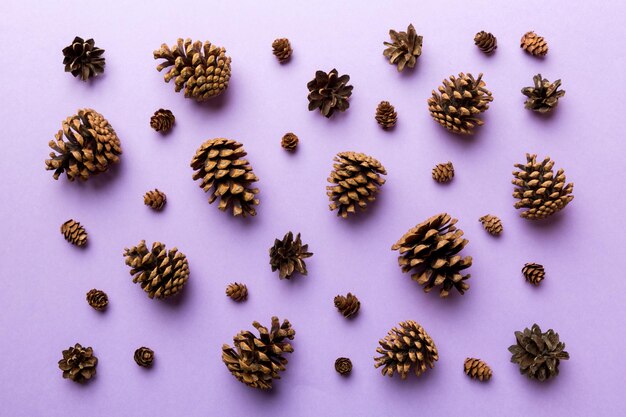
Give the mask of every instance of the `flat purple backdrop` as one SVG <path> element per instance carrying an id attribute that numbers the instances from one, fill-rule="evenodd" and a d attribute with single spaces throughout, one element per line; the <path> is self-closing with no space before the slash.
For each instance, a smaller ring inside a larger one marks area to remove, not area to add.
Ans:
<path id="1" fill-rule="evenodd" d="M 626 403 L 624 392 L 626 310 L 623 267 L 617 262 L 624 253 L 624 109 L 623 2 L 526 1 L 522 2 L 456 1 L 307 2 L 273 1 L 218 2 L 20 1 L 4 1 L 0 30 L 3 157 L 1 171 L 2 249 L 0 303 L 0 414 L 8 416 L 124 416 L 241 415 L 294 416 L 475 415 L 534 416 L 620 415 Z M 426 293 L 401 270 L 390 247 L 408 228 L 443 210 L 456 217 L 470 242 L 464 252 L 474 257 L 470 292 L 444 300 Z M 54 181 L 44 165 L 49 143 L 63 119 L 84 107 L 93 107 L 109 119 L 123 142 L 122 164 L 85 184 Z M 201 142 L 218 136 L 242 141 L 260 181 L 260 213 L 250 220 L 235 219 L 217 209 L 191 178 L 190 159 Z M 221 346 L 256 319 L 268 325 L 272 314 L 292 321 L 297 333 L 288 368 L 272 393 L 250 390 L 230 375 L 221 360 Z M 233 76 L 227 94 L 203 106 L 185 98 L 156 71 L 151 51 L 180 37 L 209 40 L 226 47 L 233 60 Z M 526 151 L 551 156 L 575 184 L 573 203 L 549 222 L 524 221 L 513 207 L 511 176 L 514 163 L 524 162 Z M 328 210 L 325 186 L 335 153 L 347 150 L 362 151 L 379 159 L 390 173 L 379 197 L 369 211 L 346 222 Z M 430 119 L 425 100 L 446 76 L 460 72 L 482 73 L 495 99 L 478 134 L 472 138 L 452 136 Z M 151 301 L 131 279 L 121 252 L 142 239 L 174 245 L 189 257 L 191 278 L 181 298 L 170 302 Z M 385 378 L 372 366 L 378 339 L 401 320 L 419 321 L 435 340 L 441 356 L 434 369 L 419 379 Z M 513 332 L 536 323 L 559 332 L 571 356 L 556 380 L 541 385 L 520 375 L 506 348 L 515 341 Z M 306 85 L 316 70 L 335 68 L 350 75 L 354 90 L 349 111 L 329 120 L 307 110 Z M 268 247 L 289 230 L 300 232 L 312 251 L 308 276 L 281 282 L 268 265 Z M 76 36 L 93 37 L 106 52 L 106 72 L 100 78 L 86 84 L 63 72 L 61 49 Z M 389 28 L 404 29 L 411 21 L 425 40 L 416 70 L 400 74 L 381 55 Z M 562 81 L 567 93 L 554 115 L 545 118 L 524 109 L 521 91 L 536 73 Z M 85 387 L 63 379 L 57 365 L 62 350 L 77 342 L 93 347 L 99 359 L 97 378 Z M 530 29 L 546 37 L 551 49 L 546 59 L 536 59 L 520 51 L 519 38 Z M 90 244 L 84 251 L 64 242 L 58 227 L 72 217 L 88 229 Z M 481 357 L 493 367 L 494 377 L 487 385 L 474 382 L 461 372 L 466 356 Z M 392 101 L 400 115 L 397 129 L 387 133 L 377 126 L 372 115 L 379 100 Z M 363 301 L 356 320 L 344 320 L 333 307 L 333 296 L 351 291 Z M 149 117 L 161 106 L 173 110 L 177 123 L 170 135 L 160 135 L 149 128 Z M 526 283 L 519 270 L 529 261 L 545 264 L 548 276 L 538 289 Z M 292 61 L 281 66 L 270 52 L 272 40 L 288 36 L 295 50 Z M 485 57 L 473 44 L 474 33 L 484 29 L 499 37 L 495 55 Z M 450 160 L 457 171 L 453 183 L 441 187 L 430 178 L 432 166 Z M 142 193 L 156 187 L 167 193 L 167 209 L 157 214 L 143 205 Z M 101 314 L 88 307 L 84 294 L 92 288 L 104 289 L 110 297 L 109 310 Z M 153 370 L 140 369 L 132 360 L 133 351 L 142 344 L 156 350 L 156 364 Z M 505 230 L 500 239 L 489 236 L 477 219 L 488 212 L 502 217 Z M 251 291 L 248 302 L 236 305 L 223 294 L 226 284 L 244 281 Z M 297 153 L 288 155 L 279 145 L 281 136 L 291 130 L 302 139 Z M 352 357 L 355 369 L 349 378 L 341 378 L 332 367 L 338 356 Z"/>

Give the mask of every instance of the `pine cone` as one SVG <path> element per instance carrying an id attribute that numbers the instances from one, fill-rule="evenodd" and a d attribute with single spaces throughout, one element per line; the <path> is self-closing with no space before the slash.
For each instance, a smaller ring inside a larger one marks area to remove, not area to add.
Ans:
<path id="1" fill-rule="evenodd" d="M 93 39 L 84 40 L 80 37 L 76 36 L 70 45 L 62 50 L 64 57 L 63 63 L 65 66 L 65 72 L 70 72 L 75 77 L 79 77 L 82 81 L 86 81 L 92 77 L 94 77 L 104 72 L 105 64 L 105 59 L 103 54 L 106 50 L 96 47 Z"/>
<path id="2" fill-rule="evenodd" d="M 175 122 L 175 117 L 171 111 L 166 109 L 161 108 L 156 111 L 150 120 L 150 126 L 156 131 L 165 133 L 171 129 Z"/>
<path id="3" fill-rule="evenodd" d="M 547 43 L 543 37 L 539 36 L 532 31 L 529 31 L 522 36 L 520 43 L 520 47 L 530 54 L 534 56 L 538 56 L 543 57 L 548 53 L 548 47 Z"/>
<path id="4" fill-rule="evenodd" d="M 205 141 L 198 149 L 190 164 L 195 172 L 193 176 L 194 180 L 201 179 L 200 187 L 206 192 L 210 192 L 209 203 L 213 203 L 219 196 L 219 209 L 225 211 L 231 207 L 233 215 L 245 217 L 248 215 L 255 216 L 256 212 L 254 206 L 259 204 L 259 200 L 254 197 L 259 192 L 258 188 L 252 188 L 252 183 L 259 181 L 247 160 L 242 158 L 247 155 L 241 143 L 223 137 Z"/>
<path id="5" fill-rule="evenodd" d="M 466 358 L 464 365 L 464 372 L 473 379 L 477 379 L 481 381 L 488 381 L 492 375 L 492 371 L 490 367 L 483 361 L 479 359 L 473 358 Z"/>
<path id="6" fill-rule="evenodd" d="M 258 337 L 249 331 L 240 331 L 233 339 L 234 347 L 224 344 L 222 348 L 222 358 L 230 373 L 241 382 L 253 388 L 266 389 L 272 389 L 274 379 L 280 379 L 279 371 L 285 371 L 288 360 L 284 357 L 284 353 L 292 353 L 294 349 L 287 339 L 294 340 L 295 332 L 288 320 L 284 320 L 281 326 L 278 317 L 272 317 L 271 330 L 254 321 L 253 326 L 260 332 Z"/>
<path id="7" fill-rule="evenodd" d="M 422 54 L 422 44 L 423 36 L 417 35 L 414 27 L 411 23 L 408 27 L 406 32 L 402 31 L 398 32 L 391 30 L 389 32 L 392 42 L 384 42 L 384 44 L 387 48 L 383 51 L 383 55 L 389 59 L 390 64 L 396 65 L 398 71 L 402 71 L 405 67 L 414 68 L 417 58 Z"/>
<path id="8" fill-rule="evenodd" d="M 397 120 L 397 113 L 393 105 L 392 105 L 387 101 L 381 101 L 377 107 L 376 112 L 375 118 L 378 124 L 384 129 L 389 129 L 393 128 L 396 124 Z"/>
<path id="9" fill-rule="evenodd" d="M 347 84 L 350 79 L 350 75 L 345 75 L 339 76 L 337 70 L 333 69 L 329 73 L 319 70 L 316 73 L 315 78 L 307 84 L 309 91 L 308 97 L 309 103 L 308 107 L 309 111 L 313 111 L 319 108 L 321 114 L 327 118 L 331 117 L 336 110 L 342 112 L 349 108 L 349 104 L 348 100 L 352 93 L 353 86 Z"/>
<path id="10" fill-rule="evenodd" d="M 370 156 L 355 152 L 342 152 L 335 155 L 333 168 L 327 181 L 332 184 L 326 187 L 330 202 L 329 210 L 338 210 L 337 215 L 346 219 L 350 213 L 355 214 L 357 205 L 364 211 L 368 204 L 374 201 L 379 190 L 386 181 L 380 176 L 388 174 L 383 165 L 377 160 Z"/>
<path id="11" fill-rule="evenodd" d="M 360 302 L 356 296 L 349 292 L 346 296 L 338 295 L 334 297 L 334 302 L 335 306 L 338 310 L 344 317 L 349 318 L 357 314 L 360 308 Z"/>
<path id="12" fill-rule="evenodd" d="M 152 366 L 154 359 L 154 351 L 149 348 L 145 347 L 141 347 L 135 350 L 134 357 L 135 362 L 140 366 L 147 368 Z"/>
<path id="13" fill-rule="evenodd" d="M 197 101 L 201 102 L 217 96 L 224 92 L 228 87 L 231 74 L 231 58 L 225 55 L 225 48 L 217 46 L 208 41 L 203 42 L 197 41 L 192 43 L 191 39 L 184 40 L 180 37 L 171 49 L 166 44 L 162 44 L 161 48 L 153 53 L 155 59 L 162 59 L 166 60 L 156 67 L 159 72 L 164 69 L 173 66 L 166 74 L 164 78 L 167 83 L 174 78 L 176 93 L 184 89 L 185 98 L 193 98 Z"/>
<path id="14" fill-rule="evenodd" d="M 166 195 L 161 190 L 156 189 L 148 191 L 144 195 L 144 204 L 155 210 L 162 210 L 165 205 L 167 201 Z"/>
<path id="15" fill-rule="evenodd" d="M 297 234 L 295 240 L 291 231 L 286 234 L 282 240 L 275 239 L 273 247 L 269 248 L 270 262 L 272 271 L 279 270 L 279 275 L 280 279 L 290 279 L 294 271 L 303 275 L 307 275 L 306 263 L 303 259 L 311 257 L 314 253 L 308 252 L 308 244 L 302 244 L 300 233 Z"/>
<path id="16" fill-rule="evenodd" d="M 559 373 L 559 368 L 560 360 L 569 360 L 569 353 L 565 351 L 565 344 L 559 340 L 559 335 L 551 329 L 543 333 L 537 324 L 533 324 L 531 329 L 526 328 L 523 332 L 515 331 L 516 343 L 507 349 L 512 353 L 511 363 L 519 364 L 521 374 L 525 374 L 531 379 L 535 379 L 542 382 L 557 376 Z"/>
<path id="17" fill-rule="evenodd" d="M 432 91 L 432 97 L 427 100 L 430 113 L 434 120 L 453 133 L 464 134 L 471 134 L 475 125 L 480 126 L 485 123 L 477 116 L 489 108 L 489 104 L 493 99 L 491 92 L 487 89 L 480 73 L 476 80 L 472 74 L 459 73 L 459 78 L 452 76 L 443 81 L 443 85 L 438 88 L 439 93 Z"/>
<path id="18" fill-rule="evenodd" d="M 299 141 L 299 138 L 293 133 L 289 132 L 284 135 L 281 140 L 281 145 L 285 150 L 290 151 L 295 151 Z"/>
<path id="19" fill-rule="evenodd" d="M 446 163 L 441 163 L 436 165 L 432 170 L 432 177 L 436 182 L 441 183 L 448 183 L 453 179 L 454 175 L 454 168 L 452 163 L 449 161 Z"/>
<path id="20" fill-rule="evenodd" d="M 86 299 L 89 305 L 96 310 L 103 311 L 108 305 L 108 297 L 106 293 L 100 290 L 92 289 L 86 295 Z"/>
<path id="21" fill-rule="evenodd" d="M 489 214 L 482 216 L 479 220 L 482 224 L 485 230 L 492 235 L 498 235 L 502 233 L 503 229 L 502 223 L 500 219 L 496 216 Z"/>
<path id="22" fill-rule="evenodd" d="M 287 38 L 280 38 L 274 40 L 272 44 L 273 53 L 281 63 L 286 62 L 291 56 L 293 51 L 289 41 Z"/>
<path id="23" fill-rule="evenodd" d="M 72 219 L 70 219 L 62 224 L 60 230 L 64 237 L 66 241 L 67 241 L 74 245 L 81 247 L 86 245 L 88 236 L 86 231 L 84 227 L 78 222 Z"/>
<path id="24" fill-rule="evenodd" d="M 155 298 L 162 299 L 173 295 L 179 292 L 187 281 L 189 274 L 188 262 L 186 256 L 175 248 L 167 251 L 164 244 L 155 241 L 149 251 L 143 239 L 138 245 L 129 249 L 125 247 L 125 263 L 131 268 L 130 273 L 133 277 L 133 283 L 139 283 L 150 298 Z"/>
<path id="25" fill-rule="evenodd" d="M 228 285 L 226 289 L 226 295 L 233 300 L 237 302 L 241 302 L 246 300 L 248 295 L 248 290 L 245 284 L 235 282 Z"/>
<path id="26" fill-rule="evenodd" d="M 411 278 L 423 286 L 425 292 L 429 292 L 435 287 L 440 286 L 440 297 L 447 297 L 453 287 L 462 294 L 469 289 L 469 285 L 465 281 L 470 278 L 470 274 L 462 275 L 462 271 L 472 265 L 472 256 L 463 257 L 459 254 L 469 241 L 463 238 L 463 231 L 454 227 L 458 220 L 445 213 L 441 213 L 430 218 L 411 229 L 397 242 L 392 246 L 392 250 L 399 250 L 400 255 L 398 260 L 403 272 L 413 271 Z"/>
<path id="27" fill-rule="evenodd" d="M 382 374 L 392 377 L 396 371 L 402 379 L 406 378 L 413 367 L 416 376 L 419 376 L 426 371 L 428 367 L 432 369 L 434 366 L 434 362 L 438 360 L 438 351 L 432 339 L 420 325 L 414 321 L 410 320 L 401 323 L 388 332 L 387 336 L 379 341 L 380 346 L 376 350 L 381 356 L 375 358 L 375 367 L 383 367 Z"/>
<path id="28" fill-rule="evenodd" d="M 345 357 L 341 357 L 336 359 L 335 364 L 335 369 L 339 374 L 344 375 L 349 375 L 352 370 L 352 363 L 350 359 Z"/>
<path id="29" fill-rule="evenodd" d="M 542 113 L 547 113 L 557 107 L 559 98 L 563 97 L 565 94 L 565 90 L 558 90 L 561 84 L 561 80 L 560 79 L 552 83 L 546 79 L 542 78 L 541 74 L 538 74 L 533 77 L 534 87 L 526 87 L 521 90 L 522 94 L 528 97 L 525 103 L 525 108 Z"/>
<path id="30" fill-rule="evenodd" d="M 96 369 L 98 360 L 96 356 L 94 356 L 92 347 L 83 348 L 78 342 L 74 346 L 62 351 L 63 358 L 58 361 L 58 366 L 63 372 L 63 378 L 69 379 L 78 383 L 85 383 L 96 375 Z"/>
<path id="31" fill-rule="evenodd" d="M 522 269 L 522 272 L 526 280 L 533 285 L 538 286 L 545 277 L 545 270 L 543 265 L 535 263 L 526 263 Z"/>
<path id="32" fill-rule="evenodd" d="M 62 128 L 55 136 L 55 140 L 49 141 L 49 147 L 56 151 L 50 153 L 50 159 L 45 160 L 46 170 L 54 170 L 54 179 L 58 179 L 64 171 L 69 181 L 74 181 L 77 177 L 81 180 L 86 180 L 92 175 L 107 171 L 110 166 L 118 162 L 122 152 L 119 139 L 114 130 L 106 119 L 99 113 L 91 109 L 80 109 L 77 114 L 69 117 L 62 124 Z"/>
<path id="33" fill-rule="evenodd" d="M 520 170 L 513 172 L 514 178 L 511 182 L 515 185 L 513 197 L 520 200 L 513 206 L 517 209 L 527 209 L 521 212 L 520 217 L 533 220 L 546 218 L 563 209 L 574 198 L 572 194 L 574 183 L 566 183 L 566 177 L 563 169 L 559 169 L 555 175 L 553 170 L 554 162 L 547 156 L 540 164 L 536 160 L 537 154 L 526 154 L 527 161 L 526 165 L 518 164 L 514 166 Z"/>
<path id="34" fill-rule="evenodd" d="M 489 54 L 493 52 L 497 47 L 497 41 L 496 37 L 492 34 L 484 31 L 480 31 L 475 35 L 474 40 L 476 46 L 484 53 Z"/>

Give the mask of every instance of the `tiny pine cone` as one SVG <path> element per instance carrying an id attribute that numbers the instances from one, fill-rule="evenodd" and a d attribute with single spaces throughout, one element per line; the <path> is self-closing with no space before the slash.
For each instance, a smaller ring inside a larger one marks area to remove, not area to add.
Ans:
<path id="1" fill-rule="evenodd" d="M 71 219 L 62 224 L 60 229 L 65 239 L 72 244 L 81 247 L 86 245 L 88 236 L 86 231 L 84 227 L 78 222 L 72 219 Z"/>
<path id="2" fill-rule="evenodd" d="M 291 46 L 290 41 L 286 38 L 279 38 L 274 40 L 272 44 L 273 53 L 281 63 L 285 62 L 291 57 L 293 50 Z"/>
<path id="3" fill-rule="evenodd" d="M 285 150 L 290 151 L 295 151 L 299 142 L 299 140 L 298 136 L 291 132 L 287 132 L 282 138 L 281 141 L 281 145 Z"/>
<path id="4" fill-rule="evenodd" d="M 89 305 L 93 308 L 98 311 L 103 311 L 108 305 L 108 297 L 106 293 L 100 290 L 92 289 L 86 295 L 86 299 Z"/>
<path id="5" fill-rule="evenodd" d="M 482 223 L 485 230 L 492 235 L 500 235 L 503 230 L 502 222 L 498 217 L 493 215 L 488 214 L 483 216 L 478 220 Z"/>
<path id="6" fill-rule="evenodd" d="M 446 163 L 442 163 L 438 164 L 433 168 L 432 173 L 432 178 L 439 183 L 445 183 L 449 182 L 453 179 L 454 175 L 454 168 L 452 163 L 449 161 Z"/>
<path id="7" fill-rule="evenodd" d="M 543 265 L 535 263 L 526 263 L 522 269 L 522 272 L 526 280 L 533 285 L 538 286 L 545 277 L 545 270 Z"/>
<path id="8" fill-rule="evenodd" d="M 248 290 L 245 284 L 235 282 L 228 285 L 226 289 L 226 295 L 233 300 L 237 302 L 241 302 L 246 300 L 248 295 Z"/>
<path id="9" fill-rule="evenodd" d="M 464 365 L 464 370 L 465 374 L 469 376 L 473 379 L 477 379 L 481 381 L 488 381 L 492 376 L 492 371 L 490 367 L 483 361 L 479 359 L 475 358 L 466 358 Z"/>
<path id="10" fill-rule="evenodd" d="M 345 357 L 341 357 L 336 359 L 335 364 L 335 369 L 339 374 L 344 375 L 348 375 L 352 370 L 352 363 L 350 359 Z"/>

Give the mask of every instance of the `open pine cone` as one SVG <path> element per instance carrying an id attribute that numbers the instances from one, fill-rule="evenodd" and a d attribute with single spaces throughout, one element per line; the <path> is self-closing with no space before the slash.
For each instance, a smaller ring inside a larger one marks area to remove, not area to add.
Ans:
<path id="1" fill-rule="evenodd" d="M 106 50 L 96 47 L 93 39 L 84 40 L 83 38 L 76 36 L 70 45 L 62 50 L 64 57 L 63 63 L 65 66 L 65 72 L 70 72 L 75 77 L 79 77 L 83 82 L 104 72 L 105 64 L 105 59 L 103 54 Z"/>
<path id="2" fill-rule="evenodd" d="M 57 362 L 63 373 L 63 378 L 66 378 L 78 383 L 84 383 L 93 378 L 96 374 L 96 369 L 98 361 L 97 357 L 94 355 L 92 347 L 84 348 L 81 344 L 77 343 L 74 346 L 62 351 L 63 358 Z"/>
<path id="3" fill-rule="evenodd" d="M 414 68 L 417 58 L 422 54 L 422 45 L 423 37 L 417 34 L 413 25 L 409 24 L 406 32 L 402 31 L 398 32 L 390 29 L 389 33 L 392 42 L 383 42 L 387 48 L 383 51 L 383 55 L 389 59 L 390 64 L 396 65 L 399 72 L 404 70 L 405 66 L 409 68 Z"/>
<path id="4" fill-rule="evenodd" d="M 523 332 L 515 331 L 516 344 L 510 346 L 508 350 L 512 353 L 511 362 L 519 365 L 521 374 L 526 375 L 531 379 L 535 379 L 542 382 L 557 376 L 559 373 L 559 368 L 560 360 L 569 360 L 569 353 L 565 351 L 565 344 L 559 340 L 559 335 L 551 329 L 544 333 L 537 324 L 533 324 L 531 329 L 526 328 Z"/>
<path id="5" fill-rule="evenodd" d="M 553 83 L 546 79 L 542 78 L 541 74 L 538 74 L 533 77 L 534 87 L 525 87 L 520 91 L 528 98 L 525 102 L 525 108 L 542 113 L 546 113 L 551 111 L 557 107 L 559 99 L 565 95 L 565 90 L 558 90 L 561 85 L 561 79 L 557 80 Z"/>
<path id="6" fill-rule="evenodd" d="M 290 279 L 293 273 L 297 272 L 303 275 L 307 275 L 306 263 L 304 259 L 312 256 L 314 254 L 308 251 L 308 244 L 302 244 L 300 233 L 297 234 L 295 240 L 291 231 L 286 234 L 282 240 L 275 239 L 274 244 L 269 250 L 270 260 L 272 271 L 278 270 L 280 279 Z"/>
<path id="7" fill-rule="evenodd" d="M 534 31 L 529 31 L 522 36 L 520 43 L 520 47 L 531 55 L 543 57 L 548 53 L 548 45 L 544 38 L 537 35 Z"/>
<path id="8" fill-rule="evenodd" d="M 347 84 L 350 79 L 350 75 L 345 75 L 339 76 L 337 69 L 332 69 L 329 73 L 319 70 L 315 73 L 315 78 L 308 83 L 307 87 L 309 91 L 308 97 L 309 103 L 308 108 L 310 112 L 319 109 L 321 114 L 328 118 L 334 114 L 335 110 L 342 112 L 349 108 L 349 98 L 352 94 L 353 86 Z"/>

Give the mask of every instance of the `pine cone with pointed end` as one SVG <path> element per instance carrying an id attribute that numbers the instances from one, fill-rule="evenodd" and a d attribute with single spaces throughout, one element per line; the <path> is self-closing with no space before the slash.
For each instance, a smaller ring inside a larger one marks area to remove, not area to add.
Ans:
<path id="1" fill-rule="evenodd" d="M 548 156 L 541 162 L 537 162 L 537 154 L 526 154 L 527 164 L 514 164 L 518 171 L 514 171 L 512 183 L 514 187 L 513 197 L 519 200 L 513 205 L 517 209 L 525 209 L 520 213 L 520 217 L 531 220 L 544 219 L 565 208 L 575 198 L 572 194 L 574 183 L 566 183 L 566 177 L 563 169 L 559 169 L 555 174 L 553 168 L 555 163 Z"/>
<path id="2" fill-rule="evenodd" d="M 254 206 L 259 204 L 259 200 L 254 197 L 259 192 L 258 188 L 253 188 L 252 184 L 258 180 L 245 156 L 247 155 L 242 144 L 236 141 L 223 138 L 218 138 L 205 141 L 196 152 L 190 164 L 195 172 L 193 176 L 193 180 L 201 180 L 200 186 L 205 192 L 210 193 L 209 204 L 219 198 L 218 209 L 225 211 L 232 207 L 232 215 L 245 217 L 249 215 L 256 216 L 256 211 Z"/>
<path id="3" fill-rule="evenodd" d="M 345 75 L 339 76 L 337 69 L 332 69 L 329 73 L 319 70 L 315 73 L 315 78 L 308 83 L 307 87 L 309 91 L 308 97 L 309 103 L 308 108 L 310 112 L 319 109 L 322 115 L 329 118 L 337 111 L 343 112 L 349 108 L 349 98 L 352 94 L 353 86 L 347 84 L 350 79 L 350 75 Z"/>
<path id="4" fill-rule="evenodd" d="M 96 47 L 93 39 L 84 40 L 83 38 L 76 36 L 70 45 L 64 48 L 62 52 L 64 56 L 63 63 L 65 66 L 65 72 L 70 72 L 73 76 L 85 81 L 104 72 L 105 66 L 104 49 Z"/>
<path id="5" fill-rule="evenodd" d="M 184 40 L 180 37 L 170 50 L 167 44 L 162 44 L 160 49 L 153 52 L 154 59 L 164 59 L 162 63 L 156 67 L 159 72 L 166 68 L 173 67 L 166 72 L 164 78 L 166 83 L 173 79 L 175 86 L 175 91 L 179 92 L 184 89 L 185 98 L 192 98 L 199 102 L 205 101 L 221 94 L 227 89 L 231 75 L 231 58 L 226 55 L 226 49 L 215 45 L 208 41 L 196 41 L 192 43 L 191 39 Z"/>
<path id="6" fill-rule="evenodd" d="M 475 35 L 474 40 L 476 46 L 483 52 L 487 54 L 494 52 L 497 47 L 497 41 L 496 37 L 492 34 L 484 31 L 480 31 Z"/>
<path id="7" fill-rule="evenodd" d="M 490 367 L 483 361 L 479 359 L 475 358 L 466 358 L 464 365 L 464 370 L 465 374 L 469 376 L 473 379 L 477 379 L 480 381 L 488 381 L 492 376 L 492 371 Z"/>
<path id="8" fill-rule="evenodd" d="M 393 128 L 396 124 L 397 120 L 397 113 L 393 105 L 392 105 L 387 101 L 381 101 L 377 107 L 376 111 L 375 118 L 378 124 L 384 129 L 389 129 Z"/>
<path id="9" fill-rule="evenodd" d="M 338 310 L 344 317 L 348 318 L 352 317 L 357 314 L 360 308 L 360 302 L 356 296 L 349 292 L 346 296 L 338 295 L 334 297 L 334 305 Z"/>
<path id="10" fill-rule="evenodd" d="M 144 195 L 144 204 L 155 210 L 162 210 L 165 205 L 167 201 L 166 195 L 161 191 L 157 189 L 148 191 Z"/>
<path id="11" fill-rule="evenodd" d="M 443 85 L 438 88 L 438 92 L 432 91 L 432 97 L 428 99 L 429 112 L 435 121 L 453 133 L 464 134 L 472 134 L 475 126 L 480 126 L 485 123 L 477 116 L 489 109 L 489 102 L 493 101 L 492 93 L 486 88 L 486 84 L 482 79 L 482 72 L 476 80 L 472 74 L 459 73 L 459 77 L 451 76 L 443 81 Z"/>
<path id="12" fill-rule="evenodd" d="M 389 34 L 392 42 L 383 42 L 387 48 L 383 51 L 383 55 L 389 59 L 390 64 L 396 65 L 399 72 L 404 70 L 405 66 L 409 68 L 414 68 L 417 58 L 422 54 L 422 45 L 423 37 L 417 34 L 413 25 L 409 24 L 406 32 L 402 31 L 398 32 L 390 29 Z"/>
<path id="13" fill-rule="evenodd" d="M 235 282 L 228 285 L 226 289 L 226 295 L 233 300 L 237 302 L 241 302 L 246 300 L 248 295 L 248 290 L 246 285 L 242 283 Z"/>
<path id="14" fill-rule="evenodd" d="M 78 383 L 84 383 L 93 378 L 96 374 L 96 369 L 98 360 L 96 356 L 94 355 L 92 347 L 84 348 L 81 344 L 77 343 L 74 346 L 62 351 L 62 359 L 58 361 L 58 365 L 62 372 L 63 378 L 69 379 Z"/>
<path id="15" fill-rule="evenodd" d="M 78 222 L 72 219 L 70 219 L 62 224 L 60 230 L 64 237 L 66 241 L 74 245 L 81 247 L 86 245 L 87 241 L 88 235 L 84 227 Z"/>
<path id="16" fill-rule="evenodd" d="M 436 165 L 432 170 L 432 177 L 436 182 L 441 183 L 448 183 L 453 179 L 454 175 L 454 168 L 452 163 L 449 161 L 446 163 L 441 163 Z"/>
<path id="17" fill-rule="evenodd" d="M 84 181 L 95 175 L 108 170 L 111 165 L 119 162 L 119 156 L 122 152 L 120 141 L 115 131 L 107 120 L 99 113 L 91 109 L 82 109 L 62 122 L 62 128 L 49 143 L 49 147 L 56 151 L 49 154 L 51 159 L 45 160 L 46 169 L 55 171 L 53 175 L 55 181 L 65 171 L 68 180 L 73 181 L 77 178 Z"/>
<path id="18" fill-rule="evenodd" d="M 303 275 L 307 275 L 306 263 L 303 259 L 311 257 L 314 253 L 308 252 L 308 244 L 302 244 L 300 233 L 297 233 L 295 240 L 291 231 L 284 236 L 282 240 L 275 239 L 274 244 L 269 250 L 270 259 L 270 263 L 272 271 L 278 270 L 280 279 L 290 279 L 293 273 L 297 272 Z"/>
<path id="19" fill-rule="evenodd" d="M 273 41 L 272 45 L 273 53 L 281 64 L 285 62 L 291 57 L 293 51 L 290 42 L 287 38 L 278 38 Z"/>
<path id="20" fill-rule="evenodd" d="M 150 251 L 147 247 L 144 239 L 137 246 L 125 249 L 124 255 L 126 264 L 131 268 L 130 273 L 133 277 L 133 282 L 138 283 L 150 298 L 164 299 L 180 292 L 187 281 L 189 276 L 189 271 L 188 262 L 186 256 L 175 247 L 168 251 L 163 243 L 158 242 L 154 242 Z"/>
<path id="21" fill-rule="evenodd" d="M 285 370 L 288 361 L 284 354 L 294 352 L 293 346 L 287 341 L 295 338 L 295 331 L 288 320 L 284 320 L 281 326 L 278 317 L 272 317 L 271 330 L 255 321 L 252 325 L 259 331 L 259 337 L 248 331 L 240 331 L 233 339 L 234 344 L 232 348 L 225 343 L 222 348 L 222 360 L 233 376 L 243 383 L 251 387 L 261 389 L 272 389 L 274 379 L 280 379 L 280 372 Z"/>
<path id="22" fill-rule="evenodd" d="M 451 289 L 456 289 L 461 295 L 469 288 L 469 284 L 464 282 L 470 278 L 470 274 L 463 275 L 462 271 L 472 265 L 472 256 L 464 257 L 458 254 L 468 244 L 468 240 L 463 238 L 463 231 L 455 227 L 457 221 L 445 212 L 432 217 L 410 229 L 401 239 L 392 246 L 392 250 L 399 250 L 398 262 L 403 272 L 412 271 L 411 278 L 424 287 L 424 292 L 429 292 L 436 287 L 440 287 L 440 297 L 447 297 Z"/>
<path id="23" fill-rule="evenodd" d="M 351 214 L 355 214 L 357 206 L 362 210 L 366 209 L 367 205 L 375 200 L 385 180 L 381 175 L 386 175 L 387 173 L 383 165 L 376 159 L 363 153 L 351 152 L 342 152 L 335 155 L 333 168 L 327 181 L 332 185 L 326 187 L 330 202 L 329 207 L 331 211 L 338 210 L 337 215 L 346 218 Z"/>
<path id="24" fill-rule="evenodd" d="M 392 377 L 396 371 L 402 379 L 406 378 L 411 370 L 419 377 L 422 374 L 429 368 L 434 368 L 434 362 L 438 360 L 438 351 L 432 339 L 426 332 L 423 327 L 414 321 L 408 320 L 399 324 L 388 332 L 387 336 L 379 341 L 379 346 L 376 350 L 381 356 L 375 358 L 375 367 L 383 367 L 381 374 Z"/>
<path id="25" fill-rule="evenodd" d="M 489 214 L 482 216 L 479 220 L 482 224 L 485 230 L 492 235 L 499 235 L 502 233 L 503 229 L 502 223 L 500 219 L 496 216 Z"/>
<path id="26" fill-rule="evenodd" d="M 520 47 L 533 56 L 537 56 L 541 57 L 545 56 L 548 52 L 548 45 L 544 38 L 537 35 L 534 31 L 529 31 L 522 36 L 520 43 Z"/>
<path id="27" fill-rule="evenodd" d="M 156 111 L 152 117 L 151 115 L 150 124 L 151 128 L 158 132 L 162 132 L 165 133 L 171 129 L 175 122 L 175 117 L 171 111 L 166 109 L 161 108 Z"/>
<path id="28" fill-rule="evenodd" d="M 544 333 L 537 324 L 533 324 L 531 329 L 526 328 L 523 332 L 515 331 L 516 344 L 510 346 L 508 349 L 512 354 L 511 362 L 519 365 L 520 369 L 520 373 L 538 381 L 543 382 L 559 375 L 559 368 L 560 360 L 569 360 L 569 353 L 565 351 L 565 344 L 559 340 L 559 335 L 551 329 Z"/>
<path id="29" fill-rule="evenodd" d="M 154 359 L 154 351 L 149 348 L 145 347 L 139 347 L 134 353 L 134 361 L 141 367 L 148 368 L 152 366 Z"/>
<path id="30" fill-rule="evenodd" d="M 299 142 L 299 140 L 298 136 L 293 133 L 289 132 L 284 135 L 281 140 L 281 147 L 288 151 L 295 151 Z"/>
<path id="31" fill-rule="evenodd" d="M 538 74 L 533 77 L 534 87 L 524 87 L 521 91 L 527 98 L 525 102 L 525 108 L 542 113 L 546 113 L 551 111 L 557 107 L 559 98 L 563 97 L 565 94 L 565 90 L 558 90 L 561 85 L 561 79 L 557 80 L 553 83 L 546 79 L 542 78 L 541 74 Z"/>
<path id="32" fill-rule="evenodd" d="M 98 311 L 103 311 L 108 305 L 108 297 L 106 293 L 100 290 L 95 289 L 91 289 L 86 295 L 86 299 L 89 305 L 93 308 Z"/>
<path id="33" fill-rule="evenodd" d="M 342 375 L 349 375 L 352 370 L 352 363 L 350 359 L 345 357 L 341 357 L 336 359 L 335 364 L 335 371 Z"/>
<path id="34" fill-rule="evenodd" d="M 538 286 L 545 277 L 545 270 L 543 265 L 535 263 L 526 263 L 522 269 L 522 273 L 527 281 L 533 285 Z"/>

